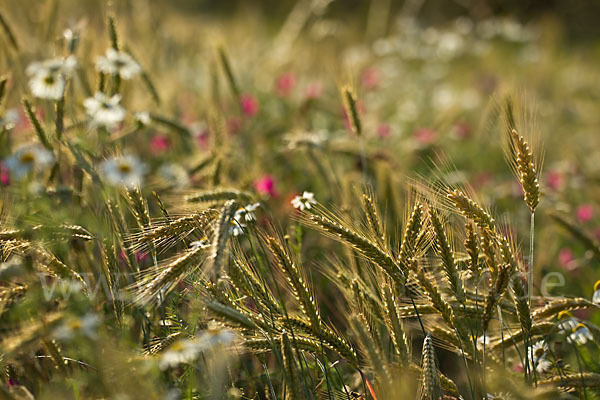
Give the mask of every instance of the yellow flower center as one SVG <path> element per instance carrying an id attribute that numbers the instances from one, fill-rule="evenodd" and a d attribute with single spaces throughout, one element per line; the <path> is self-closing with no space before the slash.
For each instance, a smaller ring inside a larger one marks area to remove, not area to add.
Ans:
<path id="1" fill-rule="evenodd" d="M 69 327 L 73 330 L 80 330 L 82 327 L 83 326 L 81 321 L 78 319 L 74 320 L 73 320 L 69 323 Z"/>
<path id="2" fill-rule="evenodd" d="M 29 163 L 31 163 L 35 161 L 35 155 L 31 152 L 26 152 L 20 156 L 20 162 L 24 164 Z"/>
<path id="3" fill-rule="evenodd" d="M 55 83 L 55 79 L 53 75 L 47 75 L 43 80 L 45 84 L 49 85 L 53 85 Z"/>
<path id="4" fill-rule="evenodd" d="M 534 352 L 534 356 L 539 358 L 543 356 L 545 351 L 544 350 L 541 346 L 540 348 L 537 348 Z"/>
<path id="5" fill-rule="evenodd" d="M 132 169 L 130 165 L 126 163 L 121 163 L 118 168 L 119 172 L 120 172 L 124 174 L 130 173 Z"/>

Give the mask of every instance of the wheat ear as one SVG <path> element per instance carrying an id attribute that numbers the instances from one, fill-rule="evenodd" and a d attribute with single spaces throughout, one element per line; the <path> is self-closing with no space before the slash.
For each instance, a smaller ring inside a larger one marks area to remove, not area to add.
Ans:
<path id="1" fill-rule="evenodd" d="M 321 324 L 321 320 L 317 305 L 298 267 L 290 258 L 286 251 L 281 245 L 278 240 L 268 235 L 265 239 L 268 247 L 274 256 L 280 269 L 282 270 L 294 292 L 294 295 L 301 306 L 303 312 L 309 319 L 313 328 L 318 331 Z"/>
<path id="2" fill-rule="evenodd" d="M 420 398 L 422 400 L 438 400 L 443 399 L 443 393 L 439 377 L 435 353 L 432 341 L 431 335 L 428 333 L 424 339 L 422 351 L 422 368 Z"/>
<path id="3" fill-rule="evenodd" d="M 288 394 L 287 398 L 294 400 L 299 400 L 302 398 L 300 394 L 300 380 L 298 376 L 298 371 L 291 342 L 286 332 L 283 332 L 281 336 L 281 353 L 286 379 Z"/>
<path id="4" fill-rule="evenodd" d="M 447 194 L 447 196 L 458 210 L 467 218 L 472 220 L 477 224 L 480 229 L 495 232 L 495 221 L 487 211 L 473 200 L 467 196 L 460 190 L 457 189 Z"/>
<path id="5" fill-rule="evenodd" d="M 442 261 L 442 266 L 444 274 L 452 292 L 460 303 L 465 303 L 465 296 L 462 281 L 455 263 L 454 254 L 443 224 L 437 212 L 433 208 L 429 208 L 429 213 L 431 224 L 435 239 L 435 247 Z"/>
<path id="6" fill-rule="evenodd" d="M 401 244 L 398 259 L 399 264 L 403 265 L 405 269 L 409 268 L 411 261 L 415 255 L 418 239 L 422 229 L 423 219 L 423 205 L 417 202 L 414 206 L 410 216 L 405 225 Z"/>
<path id="7" fill-rule="evenodd" d="M 376 237 L 379 244 L 383 247 L 385 247 L 386 239 L 382 222 L 378 212 L 377 207 L 372 197 L 366 194 L 362 194 L 362 207 L 364 212 L 367 217 L 368 224 L 372 234 Z"/>
<path id="8" fill-rule="evenodd" d="M 214 236 L 212 246 L 212 263 L 211 268 L 213 272 L 217 274 L 220 272 L 225 256 L 227 241 L 232 218 L 235 210 L 235 202 L 232 200 L 228 200 L 225 204 L 222 209 L 219 217 L 214 229 Z"/>
<path id="9" fill-rule="evenodd" d="M 374 263 L 378 265 L 396 282 L 401 284 L 404 282 L 403 273 L 399 266 L 389 254 L 374 243 L 366 238 L 324 216 L 312 214 L 307 218 L 324 231 L 330 234 L 335 238 L 350 245 Z"/>
<path id="10" fill-rule="evenodd" d="M 404 366 L 408 365 L 410 358 L 410 348 L 403 324 L 398 314 L 398 305 L 391 289 L 389 285 L 384 285 L 382 290 L 383 292 L 384 307 L 386 314 L 385 322 L 393 342 L 396 352 L 400 358 L 401 364 Z"/>
<path id="11" fill-rule="evenodd" d="M 343 86 L 341 90 L 342 98 L 346 114 L 350 122 L 353 132 L 358 136 L 362 136 L 362 126 L 359 114 L 356 95 L 355 91 L 349 86 Z"/>

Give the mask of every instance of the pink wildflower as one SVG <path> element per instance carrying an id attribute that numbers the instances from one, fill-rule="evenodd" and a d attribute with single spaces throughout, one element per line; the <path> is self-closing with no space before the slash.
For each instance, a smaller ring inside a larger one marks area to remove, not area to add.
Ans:
<path id="1" fill-rule="evenodd" d="M 367 89 L 375 89 L 379 85 L 380 81 L 380 73 L 378 69 L 374 67 L 370 67 L 363 70 L 363 71 L 360 77 L 362 85 Z"/>
<path id="2" fill-rule="evenodd" d="M 259 105 L 258 101 L 256 97 L 250 94 L 245 94 L 240 96 L 240 101 L 243 112 L 246 116 L 251 117 L 255 115 L 259 110 Z"/>
<path id="3" fill-rule="evenodd" d="M 416 130 L 415 129 L 414 134 L 415 140 L 419 143 L 423 145 L 428 145 L 435 141 L 436 137 L 436 133 L 434 130 L 427 128 L 420 128 Z"/>
<path id="4" fill-rule="evenodd" d="M 563 177 L 562 173 L 556 170 L 550 170 L 546 175 L 546 183 L 550 189 L 556 191 L 560 190 L 563 185 Z"/>
<path id="5" fill-rule="evenodd" d="M 525 372 L 522 364 L 515 364 L 513 368 L 513 371 L 519 373 Z"/>
<path id="6" fill-rule="evenodd" d="M 154 154 L 160 154 L 164 152 L 169 149 L 171 145 L 171 140 L 165 135 L 161 134 L 157 134 L 152 137 L 150 144 L 150 151 Z"/>
<path id="7" fill-rule="evenodd" d="M 137 262 L 140 263 L 141 263 L 148 259 L 148 254 L 145 252 L 143 252 L 139 251 L 141 252 L 136 252 L 135 257 Z M 122 250 L 120 254 L 121 259 L 124 261 L 128 260 L 127 259 L 127 254 Z"/>
<path id="8" fill-rule="evenodd" d="M 320 98 L 322 95 L 323 89 L 321 84 L 317 82 L 313 82 L 313 83 L 308 84 L 305 89 L 305 96 L 307 100 L 310 100 Z"/>
<path id="9" fill-rule="evenodd" d="M 6 166 L 0 164 L 0 186 L 6 186 L 10 185 L 10 173 L 9 169 L 5 167 Z"/>
<path id="10" fill-rule="evenodd" d="M 454 129 L 453 129 L 456 136 L 457 137 L 461 139 L 466 139 L 470 137 L 472 133 L 472 128 L 470 124 L 468 122 L 464 121 L 460 121 L 454 125 Z"/>
<path id="11" fill-rule="evenodd" d="M 267 195 L 274 198 L 278 196 L 277 192 L 275 188 L 275 181 L 272 175 L 267 174 L 258 179 L 254 183 L 254 187 L 257 192 L 262 195 Z"/>
<path id="12" fill-rule="evenodd" d="M 279 76 L 276 81 L 276 90 L 279 96 L 282 97 L 288 96 L 292 92 L 295 87 L 296 83 L 296 79 L 295 75 L 291 72 L 286 72 Z"/>
<path id="13" fill-rule="evenodd" d="M 593 207 L 589 204 L 584 204 L 578 207 L 576 212 L 577 218 L 580 222 L 584 223 L 592 219 L 593 215 Z"/>
<path id="14" fill-rule="evenodd" d="M 377 135 L 381 138 L 386 138 L 390 136 L 391 132 L 391 128 L 389 124 L 385 123 L 382 123 L 378 126 L 377 131 Z"/>
<path id="15" fill-rule="evenodd" d="M 569 248 L 562 248 L 559 252 L 558 258 L 560 263 L 562 267 L 568 270 L 573 270 L 574 268 L 574 258 L 572 250 Z"/>
<path id="16" fill-rule="evenodd" d="M 205 150 L 208 148 L 209 144 L 209 136 L 208 132 L 205 130 L 197 133 L 195 137 L 198 145 L 201 149 Z"/>

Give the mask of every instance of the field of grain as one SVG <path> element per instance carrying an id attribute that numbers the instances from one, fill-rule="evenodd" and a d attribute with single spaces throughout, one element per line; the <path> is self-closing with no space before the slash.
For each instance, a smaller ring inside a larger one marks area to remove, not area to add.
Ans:
<path id="1" fill-rule="evenodd" d="M 600 140 L 600 35 L 594 35 L 593 10 L 574 12 L 580 1 L 499 9 L 494 1 L 330 0 L 198 2 L 141 0 L 6 0 L 0 8 L 0 399 L 238 399 L 277 400 L 600 399 Z"/>

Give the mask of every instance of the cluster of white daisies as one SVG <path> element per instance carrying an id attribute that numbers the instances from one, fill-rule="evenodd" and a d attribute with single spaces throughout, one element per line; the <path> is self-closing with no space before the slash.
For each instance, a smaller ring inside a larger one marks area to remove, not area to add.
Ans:
<path id="1" fill-rule="evenodd" d="M 28 66 L 26 73 L 30 76 L 29 87 L 34 97 L 53 100 L 59 100 L 64 97 L 67 81 L 77 67 L 77 59 L 71 55 L 67 57 L 51 59 L 40 62 L 35 62 Z M 98 91 L 94 96 L 86 99 L 83 103 L 88 114 L 91 118 L 91 125 L 97 127 L 104 127 L 111 130 L 124 120 L 126 114 L 124 109 L 120 104 L 121 97 L 117 94 L 110 96 Z M 142 72 L 141 66 L 128 53 L 109 48 L 104 56 L 97 56 L 96 61 L 96 70 L 107 75 L 117 76 L 121 79 L 129 80 L 133 78 Z"/>
<path id="2" fill-rule="evenodd" d="M 58 101 L 64 98 L 67 82 L 77 67 L 77 59 L 71 55 L 67 57 L 55 58 L 30 64 L 25 72 L 30 77 L 29 87 L 33 95 L 38 98 Z M 126 117 L 126 110 L 120 105 L 121 98 L 119 94 L 110 96 L 98 91 L 94 96 L 84 100 L 83 104 L 90 119 L 90 127 L 100 127 L 111 130 L 118 126 Z M 129 187 L 139 186 L 146 171 L 145 166 L 134 155 L 123 155 L 110 158 L 101 163 L 100 169 L 107 181 L 111 184 Z M 13 177 L 20 179 L 37 170 L 43 170 L 53 163 L 55 159 L 53 152 L 38 144 L 28 144 L 17 150 L 11 157 L 6 160 L 6 167 L 10 170 Z M 121 79 L 131 79 L 142 72 L 141 66 L 128 53 L 109 48 L 104 56 L 97 56 L 95 65 L 97 71 L 108 75 L 117 76 Z M 141 112 L 134 115 L 139 124 L 146 125 L 151 123 L 149 113 Z M 179 171 L 172 171 L 172 167 L 166 166 L 160 170 L 170 179 L 175 175 L 181 175 Z"/>

